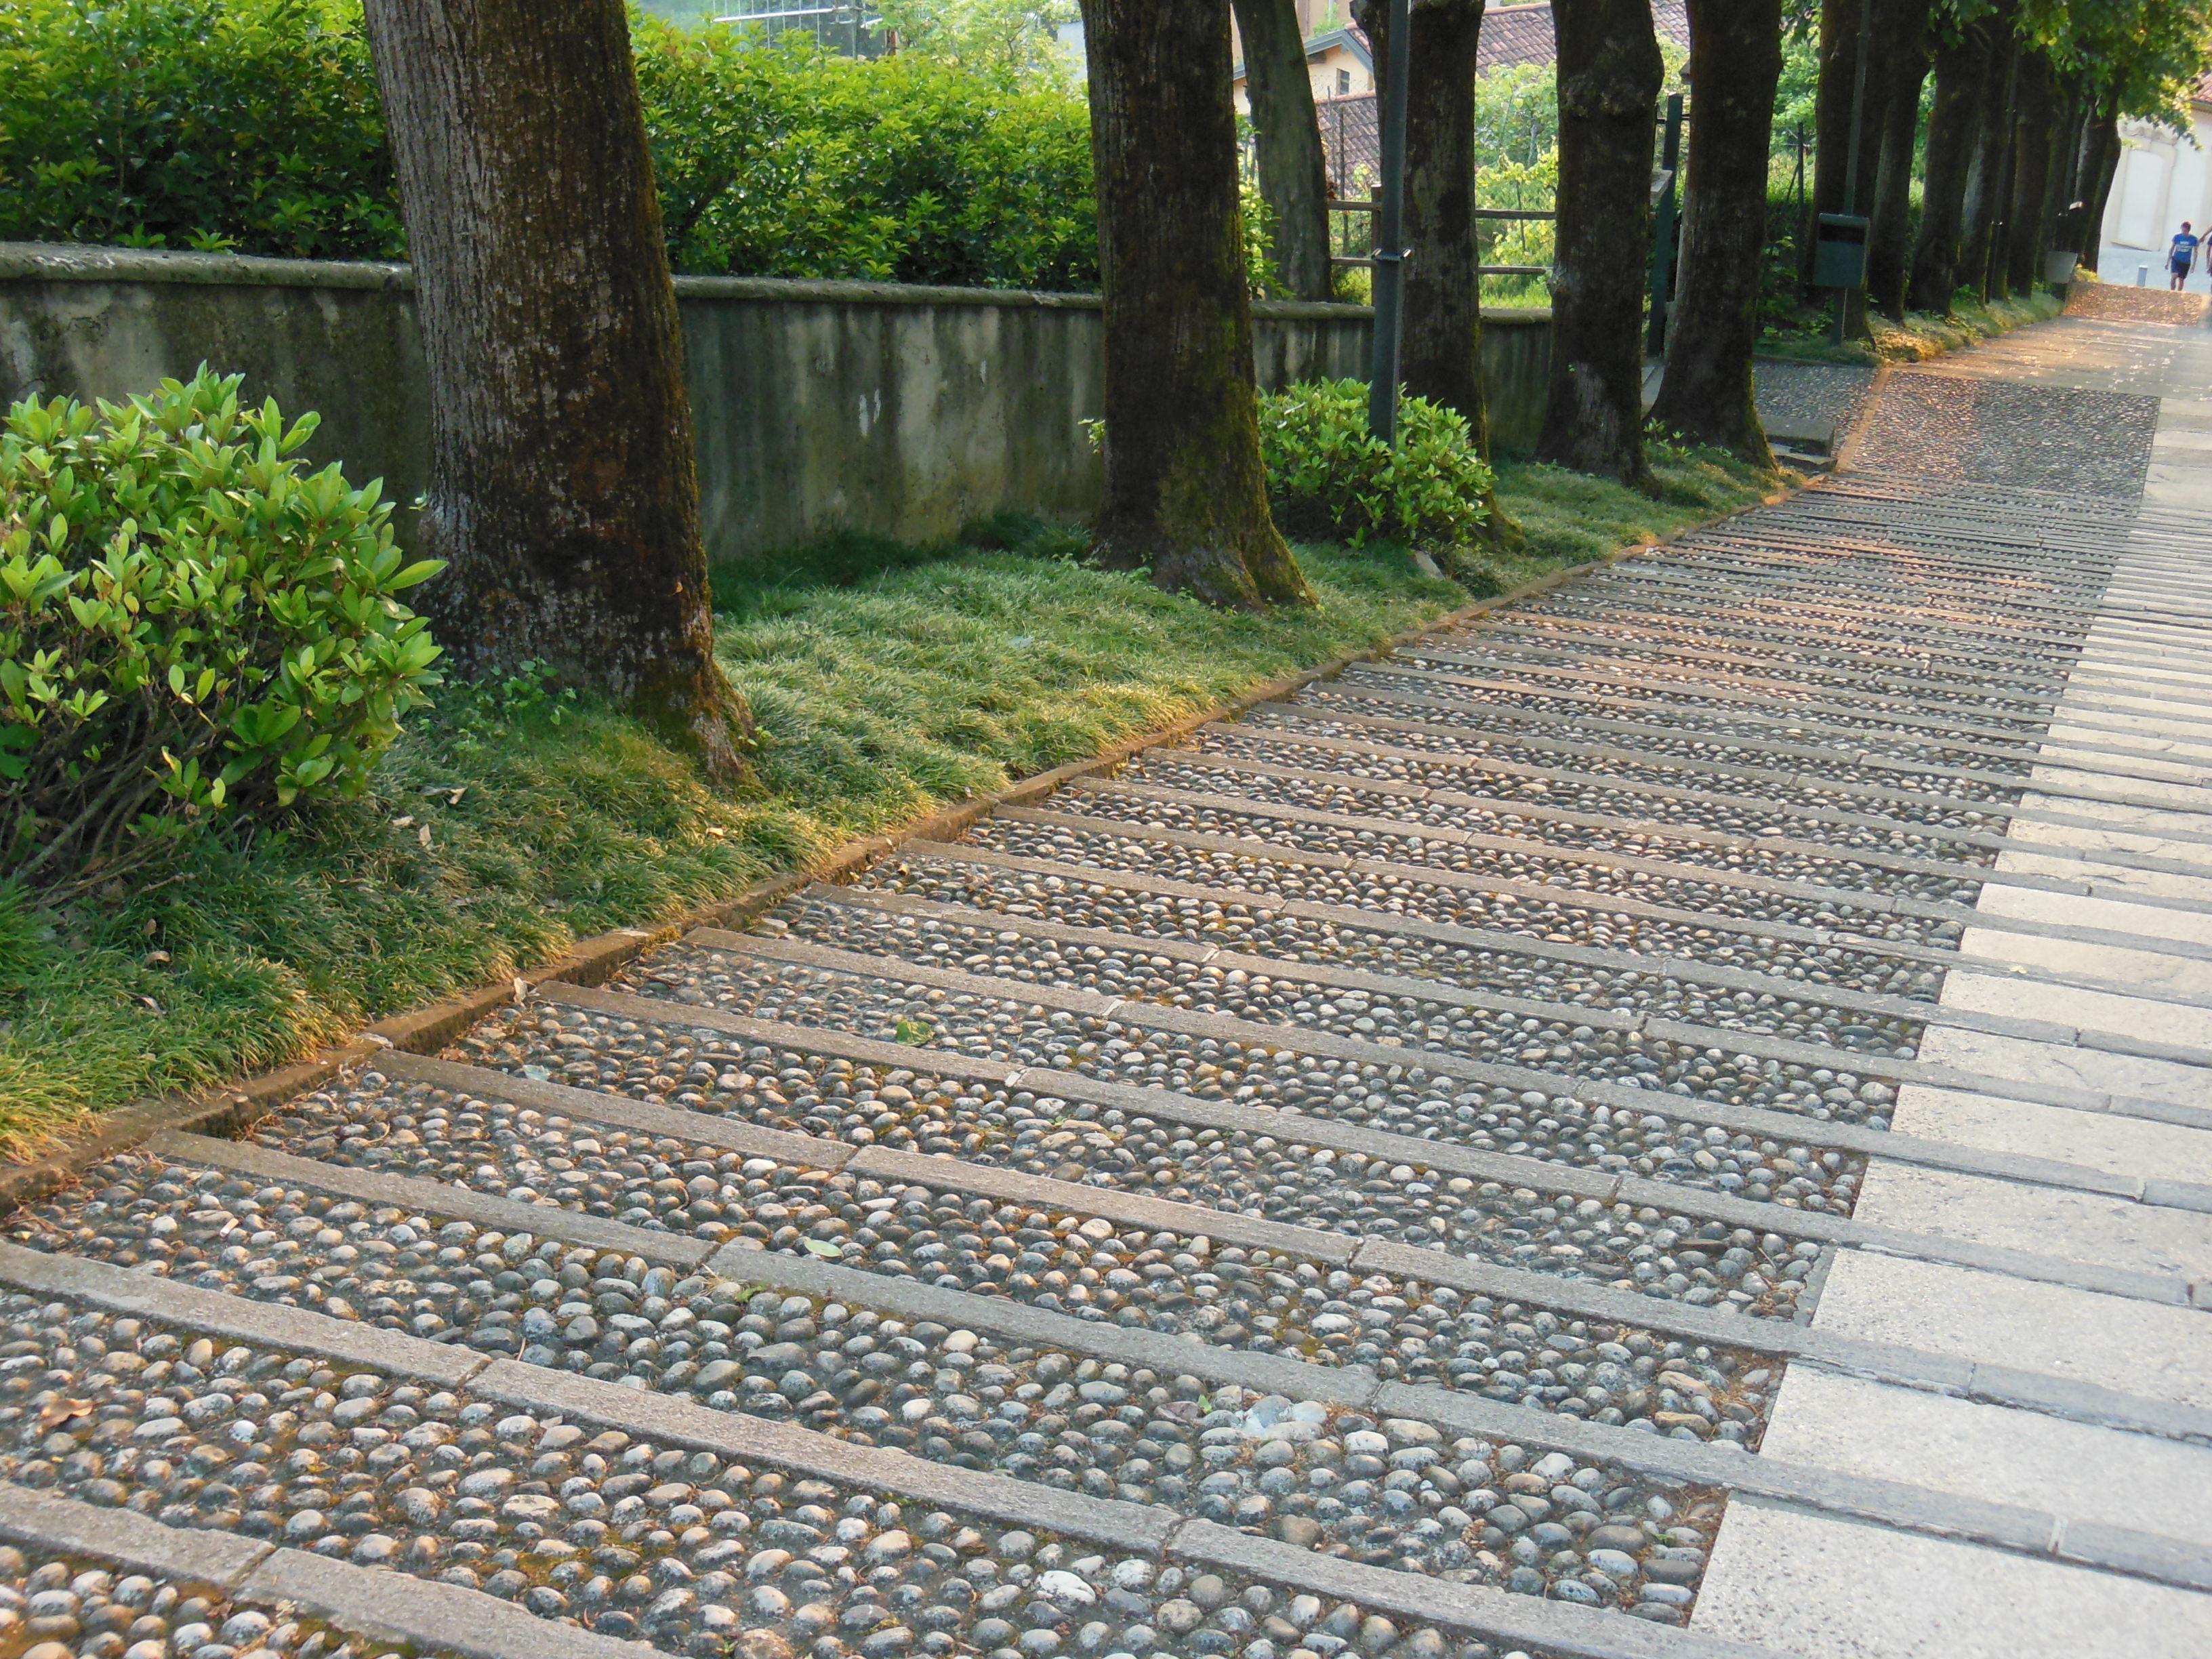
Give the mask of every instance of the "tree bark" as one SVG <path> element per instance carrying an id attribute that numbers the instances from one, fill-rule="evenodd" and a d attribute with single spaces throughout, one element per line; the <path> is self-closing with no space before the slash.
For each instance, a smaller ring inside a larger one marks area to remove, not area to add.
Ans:
<path id="1" fill-rule="evenodd" d="M 548 9 L 508 0 L 368 0 L 367 19 L 402 202 L 430 389 L 431 477 L 421 526 L 424 550 L 450 566 L 422 594 L 441 641 L 463 672 L 488 674 L 542 660 L 568 683 L 605 695 L 690 749 L 718 778 L 738 777 L 750 715 L 715 665 L 683 342 L 621 0 L 582 0 Z"/>
<path id="2" fill-rule="evenodd" d="M 2091 129 L 2094 143 L 2094 165 L 2086 169 L 2087 183 L 2081 217 L 2082 229 L 2081 260 L 2083 268 L 2094 274 L 2099 271 L 2103 226 L 2122 149 L 2118 131 L 2116 107 L 2107 101 L 2100 111 Z"/>
<path id="3" fill-rule="evenodd" d="M 1269 514 L 1258 435 L 1251 315 L 1241 251 L 1228 5 L 1218 0 L 1163 6 L 1144 0 L 1084 0 L 1105 331 L 1105 499 L 1097 528 L 1097 553 L 1115 568 L 1148 568 L 1156 584 L 1220 605 L 1254 609 L 1270 603 L 1310 603 L 1312 595 Z"/>
<path id="4" fill-rule="evenodd" d="M 1480 270 L 1482 254 L 1475 204 L 1474 82 L 1484 0 L 1413 0 L 1404 229 L 1407 249 L 1401 356 L 1401 384 L 1408 393 L 1456 410 L 1468 421 L 1474 447 L 1486 461 L 1492 453 L 1482 367 Z M 1379 91 L 1388 96 L 1389 27 L 1387 5 L 1377 0 L 1356 0 L 1355 19 L 1370 37 Z M 1526 544 L 1519 526 L 1505 514 L 1493 491 L 1486 500 L 1487 540 L 1509 550 Z"/>
<path id="5" fill-rule="evenodd" d="M 1869 225 L 1868 286 L 1869 302 L 1900 322 L 1905 313 L 1911 183 L 1918 132 L 1921 95 L 1929 67 L 1929 0 L 1893 0 L 1883 7 L 1877 36 L 1887 44 L 1875 58 L 1874 70 L 1883 77 L 1881 131 Z"/>
<path id="6" fill-rule="evenodd" d="M 1689 0 L 1690 87 L 1695 116 L 1689 129 L 1679 291 L 1669 318 L 1666 372 L 1652 416 L 1660 426 L 1771 467 L 1773 458 L 1757 414 L 1752 384 L 1765 231 L 1769 155 L 1777 87 L 1783 60 L 1781 0 Z"/>
<path id="7" fill-rule="evenodd" d="M 2052 161 L 2052 125 L 2057 104 L 2048 57 L 2039 52 L 2023 55 L 2016 94 L 2017 119 L 2014 130 L 2013 176 L 2006 234 L 2008 293 L 2031 295 L 2040 275 L 2048 184 Z"/>
<path id="8" fill-rule="evenodd" d="M 1990 296 L 2001 278 L 2002 261 L 1997 257 L 1996 230 L 2004 216 L 2013 115 L 2020 56 L 2014 8 L 2002 7 L 1989 19 L 1993 50 L 1986 63 L 1973 155 L 1961 211 L 1960 284 L 1983 300 Z"/>
<path id="9" fill-rule="evenodd" d="M 1921 228 L 1912 256 L 1908 304 L 1914 309 L 1939 313 L 1949 310 L 1959 281 L 1960 240 L 1966 184 L 1979 116 L 1978 104 L 1992 48 L 1987 18 L 1961 27 L 1939 30 L 1933 58 L 1936 88 L 1928 131 Z"/>
<path id="10" fill-rule="evenodd" d="M 1243 48 L 1261 194 L 1273 219 L 1273 261 L 1285 289 L 1296 299 L 1323 301 L 1332 297 L 1326 166 L 1295 0 L 1234 0 L 1234 15 Z"/>
<path id="11" fill-rule="evenodd" d="M 1642 444 L 1642 332 L 1656 100 L 1664 71 L 1648 0 L 1555 0 L 1559 171 L 1550 374 L 1546 417 L 1537 453 L 1540 459 L 1650 489 L 1652 484 Z"/>

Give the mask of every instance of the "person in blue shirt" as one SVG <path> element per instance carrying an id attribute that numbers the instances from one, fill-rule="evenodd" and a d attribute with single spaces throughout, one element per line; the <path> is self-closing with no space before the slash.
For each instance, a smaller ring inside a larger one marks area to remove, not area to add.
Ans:
<path id="1" fill-rule="evenodd" d="M 2179 233 L 2172 238 L 2169 251 L 2170 289 L 2181 292 L 2193 267 L 2201 240 L 2193 234 L 2190 222 L 2184 222 Z"/>

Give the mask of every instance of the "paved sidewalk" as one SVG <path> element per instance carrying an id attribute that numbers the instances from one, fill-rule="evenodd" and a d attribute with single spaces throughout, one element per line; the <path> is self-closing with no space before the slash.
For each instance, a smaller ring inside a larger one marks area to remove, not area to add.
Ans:
<path id="1" fill-rule="evenodd" d="M 279 1106 L 232 1141 L 173 1133 L 94 1168 L 76 1188 L 0 1221 L 0 1654 L 21 1628 L 76 1659 L 280 1653 L 741 1659 L 2095 1659 L 2212 1653 L 2212 334 L 2132 318 L 2071 318 L 1882 380 L 1830 480 L 1530 601 L 1480 617 L 936 843 L 908 843 L 847 884 L 810 887 L 742 933 L 702 929 L 593 988 L 549 982 L 433 1056 L 398 1053 Z"/>
<path id="2" fill-rule="evenodd" d="M 1888 381 L 1850 462 L 1886 482 L 1934 475 L 1986 497 L 1990 525 L 2111 501 L 2111 570 L 2049 717 L 2033 776 L 1994 869 L 2069 884 L 2071 891 L 1985 885 L 1976 905 L 1991 924 L 1966 929 L 1938 1001 L 1944 1008 L 2051 1022 L 2053 1038 L 1938 1029 L 1918 1054 L 2012 1079 L 2089 1090 L 2127 1103 L 2092 1110 L 2030 1106 L 1965 1090 L 1905 1088 L 1893 1121 L 1896 1132 L 2092 1166 L 2116 1178 L 2112 1192 L 2093 1195 L 1873 1161 L 1854 1216 L 1914 1231 L 2028 1248 L 2203 1281 L 2212 1273 L 2212 1218 L 2198 1203 L 2159 1209 L 2130 1195 L 2164 1179 L 2212 1180 L 2212 407 L 2179 394 L 2212 382 L 2212 337 L 2201 329 L 2068 319 Z M 1724 1523 L 1698 1608 L 1699 1626 L 1809 1656 L 2130 1654 L 2212 1651 L 2212 1613 L 2202 1595 L 1740 1502 Z M 2095 1407 L 2067 1418 L 1794 1368 L 1780 1393 L 1762 1452 L 1997 1500 L 2056 1502 L 2078 1516 L 2199 1546 L 2212 1525 L 2212 1448 L 2179 1425 L 2158 1435 L 2100 1425 Z M 2212 1333 L 2199 1306 L 2157 1310 L 2085 1291 L 1864 1257 L 1827 1282 L 1814 1327 L 1918 1342 L 1971 1363 L 2062 1375 L 2136 1401 L 2212 1404 Z M 1926 447 L 1914 427 L 1948 405 L 1959 429 Z M 2016 932 L 2023 921 L 2082 931 L 2063 939 Z M 2083 434 L 2104 453 L 2069 453 Z"/>

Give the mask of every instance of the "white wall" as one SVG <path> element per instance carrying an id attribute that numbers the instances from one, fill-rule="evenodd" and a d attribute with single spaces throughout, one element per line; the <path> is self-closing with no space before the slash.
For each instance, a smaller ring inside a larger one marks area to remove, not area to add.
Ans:
<path id="1" fill-rule="evenodd" d="M 2165 287 L 2165 249 L 2184 220 L 2191 221 L 2199 235 L 2212 230 L 2212 106 L 2197 106 L 2194 142 L 2146 124 L 2130 122 L 2122 125 L 2123 152 L 2105 216 L 2099 258 L 2100 279 L 2109 283 L 2134 284 L 2145 266 L 2149 286 Z M 2212 293 L 2212 275 L 2201 268 L 2187 282 L 2190 291 Z"/>

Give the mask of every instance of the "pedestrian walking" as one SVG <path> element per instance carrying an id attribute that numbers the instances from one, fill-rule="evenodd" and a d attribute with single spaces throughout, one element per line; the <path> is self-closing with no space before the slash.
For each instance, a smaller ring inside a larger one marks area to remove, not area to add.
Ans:
<path id="1" fill-rule="evenodd" d="M 2172 238 L 2169 249 L 2170 289 L 2181 292 L 2194 265 L 2200 245 L 2200 238 L 2193 234 L 2191 222 L 2183 222 L 2179 233 Z"/>

